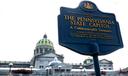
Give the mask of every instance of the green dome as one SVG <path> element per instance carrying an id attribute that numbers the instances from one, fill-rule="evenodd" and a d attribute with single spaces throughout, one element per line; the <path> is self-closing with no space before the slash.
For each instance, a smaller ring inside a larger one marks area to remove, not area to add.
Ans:
<path id="1" fill-rule="evenodd" d="M 47 40 L 47 35 L 45 34 L 43 38 L 44 39 L 39 40 L 39 42 L 35 45 L 38 46 L 49 46 L 53 47 L 53 43 L 48 39 Z"/>

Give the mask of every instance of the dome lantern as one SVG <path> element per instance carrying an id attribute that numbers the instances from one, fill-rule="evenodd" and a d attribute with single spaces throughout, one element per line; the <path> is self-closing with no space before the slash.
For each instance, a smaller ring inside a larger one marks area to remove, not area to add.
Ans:
<path id="1" fill-rule="evenodd" d="M 44 38 L 48 39 L 47 38 L 47 35 L 45 33 L 43 37 Z"/>

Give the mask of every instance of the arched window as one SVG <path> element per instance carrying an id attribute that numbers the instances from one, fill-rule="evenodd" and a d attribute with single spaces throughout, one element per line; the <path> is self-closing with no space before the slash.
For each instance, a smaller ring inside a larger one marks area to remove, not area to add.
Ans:
<path id="1" fill-rule="evenodd" d="M 45 44 L 47 44 L 47 40 L 46 39 Z"/>
<path id="2" fill-rule="evenodd" d="M 43 44 L 44 43 L 43 39 L 41 43 Z"/>
<path id="3" fill-rule="evenodd" d="M 39 53 L 39 51 L 40 50 L 36 49 L 36 53 Z"/>
<path id="4" fill-rule="evenodd" d="M 40 53 L 42 53 L 42 49 L 40 47 Z"/>
<path id="5" fill-rule="evenodd" d="M 40 65 L 39 68 L 44 68 L 44 66 Z"/>
<path id="6" fill-rule="evenodd" d="M 34 50 L 34 54 L 36 54 L 36 50 Z"/>

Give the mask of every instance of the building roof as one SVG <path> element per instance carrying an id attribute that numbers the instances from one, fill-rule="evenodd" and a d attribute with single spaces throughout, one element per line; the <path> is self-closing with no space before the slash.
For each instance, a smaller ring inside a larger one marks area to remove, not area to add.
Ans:
<path id="1" fill-rule="evenodd" d="M 101 62 L 99 63 L 107 63 L 105 64 L 109 63 L 107 64 L 113 64 L 113 62 L 109 60 L 105 59 L 103 59 L 99 61 Z"/>
<path id="2" fill-rule="evenodd" d="M 101 59 L 103 60 L 99 60 L 99 64 L 113 64 L 113 62 L 109 60 L 105 59 Z M 89 63 L 84 65 L 85 66 L 89 66 L 93 65 L 93 61 Z M 92 59 L 86 59 L 86 61 L 89 60 L 94 60 Z"/>
<path id="3" fill-rule="evenodd" d="M 26 62 L 18 61 L 0 61 L 0 68 L 8 68 L 10 63 L 14 64 L 13 65 L 12 67 L 17 68 L 29 68 L 30 66 L 30 62 Z"/>
<path id="4" fill-rule="evenodd" d="M 63 57 L 63 55 L 61 55 L 53 53 L 51 53 L 43 55 L 43 57 L 61 57 L 59 56 Z"/>
<path id="5" fill-rule="evenodd" d="M 60 69 L 58 68 L 65 69 L 71 69 L 73 67 L 71 65 L 67 64 L 66 64 L 62 62 L 56 57 L 52 60 L 54 61 L 49 62 L 48 67 L 51 67 L 55 69 Z"/>
<path id="6" fill-rule="evenodd" d="M 28 62 L 23 61 L 25 62 L 21 61 L 0 61 L 0 64 L 7 64 L 11 63 L 16 64 L 30 64 L 29 60 Z"/>

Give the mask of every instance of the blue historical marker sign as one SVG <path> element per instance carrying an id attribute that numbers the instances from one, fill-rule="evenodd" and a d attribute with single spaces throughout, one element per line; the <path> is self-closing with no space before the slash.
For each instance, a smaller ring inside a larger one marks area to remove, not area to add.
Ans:
<path id="1" fill-rule="evenodd" d="M 60 8 L 60 14 L 58 17 L 58 24 L 59 40 L 59 44 L 70 49 L 71 49 L 76 52 L 85 55 L 95 55 L 93 54 L 101 55 L 105 55 L 111 53 L 116 50 L 123 47 L 122 39 L 121 36 L 120 31 L 119 24 L 116 20 L 115 15 L 111 13 L 104 13 L 98 10 L 98 9 L 95 4 L 89 1 L 82 1 L 79 6 L 75 9 L 63 7 Z"/>

